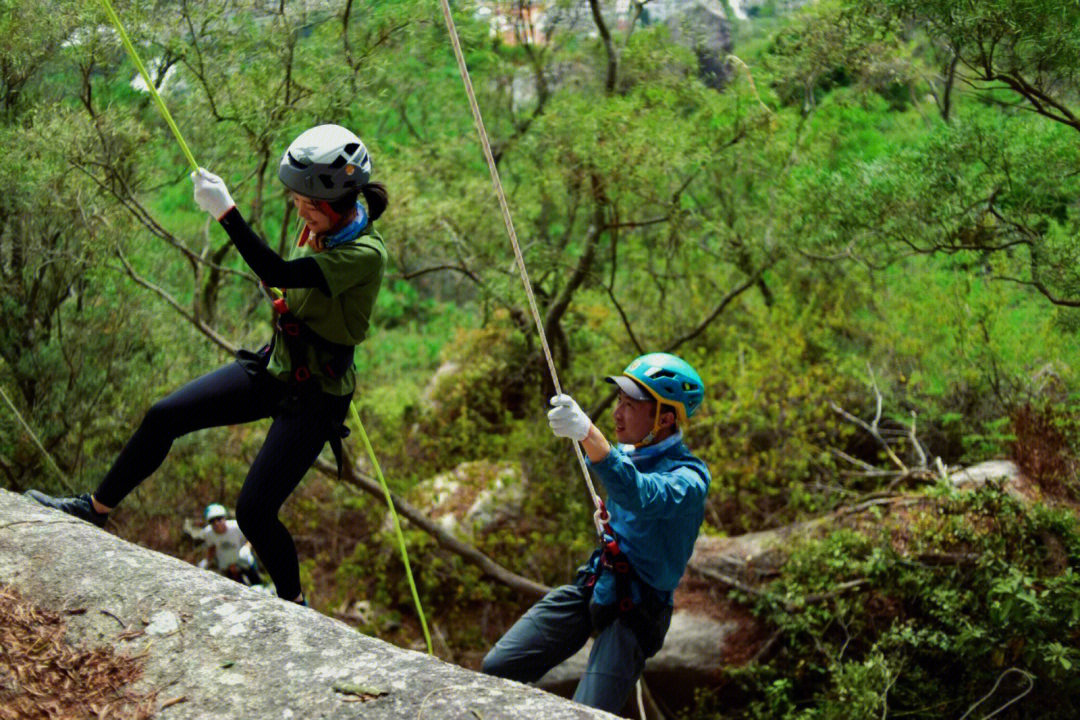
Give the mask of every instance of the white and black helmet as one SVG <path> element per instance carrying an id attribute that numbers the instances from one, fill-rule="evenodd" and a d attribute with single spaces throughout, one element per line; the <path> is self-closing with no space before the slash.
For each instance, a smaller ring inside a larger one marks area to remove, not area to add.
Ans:
<path id="1" fill-rule="evenodd" d="M 346 128 L 331 124 L 315 126 L 303 132 L 288 147 L 279 164 L 278 177 L 288 189 L 314 199 L 330 201 L 341 199 L 350 192 L 357 191 L 370 180 L 371 166 L 370 157 L 361 139 Z"/>

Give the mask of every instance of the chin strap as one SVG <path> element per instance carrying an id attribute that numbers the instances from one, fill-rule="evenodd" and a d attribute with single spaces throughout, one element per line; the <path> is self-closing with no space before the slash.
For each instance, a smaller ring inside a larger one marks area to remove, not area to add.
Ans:
<path id="1" fill-rule="evenodd" d="M 358 202 L 355 206 L 354 214 L 345 222 L 346 215 L 334 213 L 332 208 L 324 201 L 319 201 L 320 205 L 316 207 L 322 212 L 331 213 L 327 215 L 333 219 L 336 230 L 317 236 L 325 250 L 354 240 L 360 236 L 370 223 L 366 210 Z M 305 224 L 298 242 L 298 248 L 313 241 L 311 229 Z"/>
<path id="2" fill-rule="evenodd" d="M 335 227 L 341 220 L 343 215 L 335 211 L 329 202 L 325 200 L 318 200 L 315 204 L 317 209 L 328 217 Z"/>
<path id="3" fill-rule="evenodd" d="M 335 211 L 326 200 L 319 200 L 314 203 L 317 210 L 327 216 L 331 221 L 334 228 L 338 225 L 343 216 Z M 310 239 L 311 232 L 306 224 L 303 229 L 298 243 L 298 247 L 303 247 Z"/>
<path id="4" fill-rule="evenodd" d="M 656 403 L 656 413 L 655 413 L 653 426 L 650 432 L 640 441 L 634 444 L 634 447 L 639 449 L 653 443 L 661 429 L 660 422 L 661 408 L 661 404 L 658 400 Z"/>

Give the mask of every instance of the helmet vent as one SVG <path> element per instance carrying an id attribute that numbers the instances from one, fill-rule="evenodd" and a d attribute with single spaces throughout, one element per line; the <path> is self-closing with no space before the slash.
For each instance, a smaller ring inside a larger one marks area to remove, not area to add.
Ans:
<path id="1" fill-rule="evenodd" d="M 322 182 L 326 189 L 333 189 L 334 187 L 332 177 L 328 174 L 319 174 L 318 176 L 321 182 Z"/>
<path id="2" fill-rule="evenodd" d="M 359 147 L 359 143 L 349 143 L 344 146 L 343 150 L 346 155 L 351 156 L 356 152 Z"/>
<path id="3" fill-rule="evenodd" d="M 347 158 L 343 155 L 339 155 L 329 166 L 334 169 L 338 169 L 344 166 L 347 162 Z"/>
<path id="4" fill-rule="evenodd" d="M 310 165 L 301 162 L 295 158 L 291 152 L 289 152 L 288 157 L 290 165 L 299 169 L 306 169 Z"/>

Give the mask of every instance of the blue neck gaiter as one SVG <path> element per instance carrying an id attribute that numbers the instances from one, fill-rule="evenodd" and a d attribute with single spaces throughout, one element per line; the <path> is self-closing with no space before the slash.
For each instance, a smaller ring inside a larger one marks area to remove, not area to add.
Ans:
<path id="1" fill-rule="evenodd" d="M 329 249 L 352 241 L 359 237 L 368 224 L 368 217 L 366 211 L 362 205 L 357 202 L 356 209 L 356 216 L 347 224 L 342 228 L 337 231 L 322 238 L 322 244 L 325 249 Z"/>

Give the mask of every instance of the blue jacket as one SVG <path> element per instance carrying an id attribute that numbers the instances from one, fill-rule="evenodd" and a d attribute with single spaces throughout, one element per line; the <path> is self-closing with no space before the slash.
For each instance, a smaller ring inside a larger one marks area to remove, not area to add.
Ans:
<path id="1" fill-rule="evenodd" d="M 613 446 L 609 455 L 601 461 L 588 464 L 607 490 L 610 524 L 620 545 L 640 579 L 660 593 L 662 599 L 671 605 L 673 592 L 683 574 L 704 518 L 705 501 L 711 479 L 707 466 L 683 445 L 681 431 L 659 443 L 638 449 L 628 446 Z M 601 575 L 594 590 L 594 598 L 597 603 L 608 604 L 615 602 L 614 576 L 609 573 Z M 635 587 L 635 596 L 641 591 Z"/>

